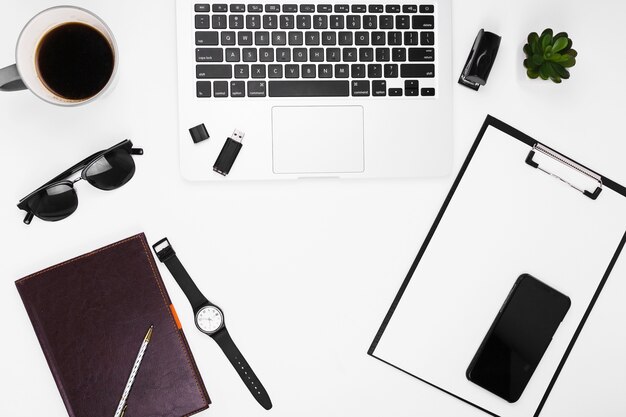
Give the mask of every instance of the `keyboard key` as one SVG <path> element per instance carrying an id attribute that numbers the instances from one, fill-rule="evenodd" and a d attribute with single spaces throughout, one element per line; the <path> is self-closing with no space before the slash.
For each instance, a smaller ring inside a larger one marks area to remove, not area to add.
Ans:
<path id="1" fill-rule="evenodd" d="M 223 48 L 196 48 L 196 62 L 223 62 Z"/>
<path id="2" fill-rule="evenodd" d="M 328 27 L 328 16 L 324 15 L 315 15 L 313 18 L 313 28 L 316 29 L 327 29 Z"/>
<path id="3" fill-rule="evenodd" d="M 261 27 L 261 16 L 252 14 L 253 15 L 247 15 L 246 18 L 246 28 L 249 29 L 260 29 Z M 271 16 L 273 15 L 269 15 L 267 16 Z"/>
<path id="4" fill-rule="evenodd" d="M 256 62 L 257 60 L 257 52 L 256 48 L 243 48 L 242 54 L 243 56 L 243 61 L 246 62 Z"/>
<path id="5" fill-rule="evenodd" d="M 309 51 L 309 60 L 312 62 L 323 62 L 324 60 L 324 49 L 322 48 L 311 48 Z"/>
<path id="6" fill-rule="evenodd" d="M 291 49 L 289 48 L 277 48 L 276 51 L 276 61 L 279 62 L 290 62 L 291 60 Z"/>
<path id="7" fill-rule="evenodd" d="M 266 97 L 266 85 L 265 81 L 248 81 L 247 84 L 248 93 L 248 97 Z"/>
<path id="8" fill-rule="evenodd" d="M 231 81 L 230 85 L 231 93 L 231 97 L 245 97 L 245 82 L 243 81 Z"/>
<path id="9" fill-rule="evenodd" d="M 433 88 L 422 88 L 421 91 L 421 95 L 424 96 L 434 96 L 435 94 L 435 89 Z"/>
<path id="10" fill-rule="evenodd" d="M 228 5 L 226 4 L 214 4 L 213 7 L 213 12 L 227 12 L 228 10 Z"/>
<path id="11" fill-rule="evenodd" d="M 201 12 L 199 13 L 206 12 L 210 12 L 210 5 L 208 4 L 195 4 L 194 8 L 195 12 Z"/>
<path id="12" fill-rule="evenodd" d="M 296 19 L 296 25 L 298 29 L 310 29 L 311 27 L 311 20 L 312 20 L 310 15 L 298 15 Z"/>
<path id="13" fill-rule="evenodd" d="M 434 61 L 434 48 L 409 48 L 408 59 L 410 61 Z"/>
<path id="14" fill-rule="evenodd" d="M 400 68 L 401 78 L 433 78 L 435 75 L 435 68 L 434 64 L 401 64 Z"/>
<path id="15" fill-rule="evenodd" d="M 234 74 L 235 78 L 249 78 L 249 65 L 245 64 L 234 65 Z"/>
<path id="16" fill-rule="evenodd" d="M 211 97 L 211 82 L 209 81 L 199 81 L 196 83 L 197 91 L 197 97 Z"/>
<path id="17" fill-rule="evenodd" d="M 419 81 L 417 80 L 405 80 L 404 83 L 405 89 L 419 89 Z"/>
<path id="18" fill-rule="evenodd" d="M 259 51 L 259 58 L 260 62 L 273 62 L 274 60 L 274 49 L 270 48 L 260 48 Z"/>
<path id="19" fill-rule="evenodd" d="M 283 29 L 293 29 L 295 26 L 294 16 L 292 15 L 281 15 L 280 18 L 280 28 Z"/>
<path id="20" fill-rule="evenodd" d="M 311 31 L 309 32 L 305 32 L 305 44 L 308 45 L 319 45 L 320 43 L 320 33 L 315 31 Z"/>
<path id="21" fill-rule="evenodd" d="M 391 31 L 389 32 L 388 33 L 388 45 L 392 46 L 397 45 L 402 45 L 402 32 Z"/>
<path id="22" fill-rule="evenodd" d="M 196 15 L 195 18 L 195 28 L 198 29 L 208 29 L 210 28 L 210 24 L 209 15 Z"/>
<path id="23" fill-rule="evenodd" d="M 197 64 L 196 67 L 196 77 L 199 79 L 213 79 L 232 78 L 232 65 L 209 65 Z"/>
<path id="24" fill-rule="evenodd" d="M 400 9 L 400 5 L 386 5 L 386 13 L 400 13 L 401 7 Z"/>
<path id="25" fill-rule="evenodd" d="M 336 32 L 323 32 L 322 35 L 322 45 L 331 46 L 336 45 L 337 41 L 336 36 Z"/>
<path id="26" fill-rule="evenodd" d="M 269 32 L 259 31 L 260 32 L 255 32 L 255 45 L 269 45 Z"/>
<path id="27" fill-rule="evenodd" d="M 368 78 L 382 78 L 382 65 L 380 64 L 368 64 L 367 68 Z"/>
<path id="28" fill-rule="evenodd" d="M 270 13 L 276 13 L 280 12 L 280 5 L 276 4 L 267 4 L 269 5 L 265 5 L 265 12 Z"/>
<path id="29" fill-rule="evenodd" d="M 392 48 L 391 54 L 392 58 L 392 61 L 397 62 L 402 62 L 406 61 L 406 49 L 404 48 Z"/>
<path id="30" fill-rule="evenodd" d="M 396 29 L 409 29 L 410 27 L 410 20 L 409 16 L 405 15 L 397 15 L 396 18 L 396 26 L 395 24 Z"/>
<path id="31" fill-rule="evenodd" d="M 226 48 L 226 61 L 229 62 L 239 62 L 240 60 L 240 50 L 237 48 Z"/>
<path id="32" fill-rule="evenodd" d="M 341 50 L 338 48 L 327 48 L 326 51 L 326 61 L 329 62 L 340 62 L 341 60 Z"/>
<path id="33" fill-rule="evenodd" d="M 267 14 L 263 16 L 263 28 L 266 29 L 276 29 L 278 26 L 278 15 Z"/>
<path id="34" fill-rule="evenodd" d="M 416 15 L 412 17 L 412 28 L 415 29 L 430 29 L 430 30 L 434 29 L 434 16 L 430 15 Z"/>
<path id="35" fill-rule="evenodd" d="M 346 62 L 356 62 L 357 60 L 357 49 L 355 48 L 344 48 L 343 51 L 343 61 Z"/>
<path id="36" fill-rule="evenodd" d="M 355 45 L 369 45 L 369 32 L 355 32 Z"/>
<path id="37" fill-rule="evenodd" d="M 263 12 L 263 5 L 261 4 L 248 4 L 248 12 L 251 13 L 258 13 Z"/>
<path id="38" fill-rule="evenodd" d="M 330 28 L 333 29 L 343 29 L 344 27 L 344 16 L 342 15 L 331 15 L 330 18 Z"/>
<path id="39" fill-rule="evenodd" d="M 351 67 L 351 74 L 352 78 L 365 78 L 366 74 L 366 66 L 363 64 L 352 64 Z"/>
<path id="40" fill-rule="evenodd" d="M 369 11 L 369 13 L 381 13 L 385 10 L 384 9 L 383 5 L 370 5 L 368 9 Z"/>
<path id="41" fill-rule="evenodd" d="M 369 96 L 370 94 L 370 81 L 352 81 L 352 96 Z"/>
<path id="42" fill-rule="evenodd" d="M 319 78 L 332 78 L 332 65 L 328 64 L 320 64 L 318 67 L 318 74 Z"/>
<path id="43" fill-rule="evenodd" d="M 386 45 L 386 43 L 385 32 L 380 32 L 374 31 L 376 32 L 372 32 L 372 45 Z"/>
<path id="44" fill-rule="evenodd" d="M 288 41 L 289 45 L 294 45 L 298 46 L 299 45 L 303 45 L 304 35 L 303 37 L 303 32 L 297 32 L 293 31 L 288 33 Z"/>
<path id="45" fill-rule="evenodd" d="M 434 45 L 435 41 L 434 36 L 434 32 L 426 31 L 424 31 L 420 33 L 420 41 L 422 45 L 431 46 L 429 45 Z"/>
<path id="46" fill-rule="evenodd" d="M 418 34 L 418 32 L 404 32 L 404 44 L 407 45 L 418 45 L 419 41 Z"/>
<path id="47" fill-rule="evenodd" d="M 268 77 L 271 78 L 282 78 L 283 76 L 283 69 L 282 65 L 277 64 L 279 65 L 268 65 Z"/>
<path id="48" fill-rule="evenodd" d="M 349 83 L 346 81 L 331 80 L 317 81 L 269 81 L 269 97 L 326 97 L 349 96 Z"/>
<path id="49" fill-rule="evenodd" d="M 342 4 L 344 5 L 335 5 L 334 8 L 335 13 L 348 13 L 350 9 L 349 5 L 348 5 Z"/>
<path id="50" fill-rule="evenodd" d="M 251 65 L 251 74 L 252 78 L 266 78 L 266 66 L 262 64 Z"/>
<path id="51" fill-rule="evenodd" d="M 379 19 L 379 25 L 380 29 L 393 29 L 393 16 L 389 15 L 381 15 Z"/>
<path id="52" fill-rule="evenodd" d="M 349 65 L 345 64 L 335 64 L 335 78 L 348 78 L 349 76 Z"/>
<path id="53" fill-rule="evenodd" d="M 417 89 L 407 89 L 405 88 L 404 92 L 405 96 L 418 96 L 419 94 L 419 90 Z"/>
<path id="54" fill-rule="evenodd" d="M 403 5 L 402 10 L 403 13 L 417 13 L 417 5 Z"/>
<path id="55" fill-rule="evenodd" d="M 386 62 L 390 61 L 390 49 L 388 48 L 376 48 L 375 54 L 376 56 L 376 61 L 381 62 Z"/>
<path id="56" fill-rule="evenodd" d="M 227 22 L 226 15 L 213 15 L 212 18 L 212 27 L 215 29 L 225 29 L 227 26 Z"/>
<path id="57" fill-rule="evenodd" d="M 213 83 L 214 97 L 228 97 L 228 82 L 226 81 L 216 81 Z"/>
<path id="58" fill-rule="evenodd" d="M 233 13 L 238 13 L 245 12 L 246 8 L 244 4 L 231 4 L 230 7 L 230 12 Z"/>
<path id="59" fill-rule="evenodd" d="M 420 9 L 419 7 L 420 13 L 434 13 L 434 6 L 432 5 L 420 5 Z"/>
<path id="60" fill-rule="evenodd" d="M 208 45 L 206 46 L 214 45 L 218 45 L 219 41 L 218 32 L 196 32 L 195 35 L 196 45 Z"/>
<path id="61" fill-rule="evenodd" d="M 317 8 L 317 12 L 320 13 L 328 13 L 332 12 L 332 5 L 326 4 L 324 5 L 318 5 Z"/>
<path id="62" fill-rule="evenodd" d="M 302 77 L 305 78 L 315 78 L 316 76 L 316 66 L 313 64 L 303 64 L 302 67 Z"/>
<path id="63" fill-rule="evenodd" d="M 386 81 L 384 80 L 374 80 L 376 81 L 372 81 L 372 96 L 386 96 L 387 94 Z"/>
<path id="64" fill-rule="evenodd" d="M 390 88 L 389 91 L 389 96 L 402 96 L 402 89 L 400 88 Z"/>
<path id="65" fill-rule="evenodd" d="M 284 13 L 296 13 L 298 10 L 298 6 L 295 4 L 284 4 L 282 7 L 283 14 Z"/>
<path id="66" fill-rule="evenodd" d="M 225 32 L 221 32 L 221 45 L 235 45 L 235 32 L 227 31 L 223 31 Z"/>
<path id="67" fill-rule="evenodd" d="M 302 4 L 304 5 L 300 5 L 300 12 L 303 13 L 314 13 L 315 11 L 315 5 L 309 4 Z"/>
<path id="68" fill-rule="evenodd" d="M 357 15 L 350 15 L 346 17 L 346 28 L 349 29 L 360 29 L 361 27 L 361 16 Z"/>
<path id="69" fill-rule="evenodd" d="M 398 76 L 398 65 L 396 64 L 385 64 L 384 67 L 384 77 L 387 78 L 397 78 Z"/>
<path id="70" fill-rule="evenodd" d="M 306 48 L 294 48 L 293 51 L 293 61 L 296 62 L 305 62 L 307 61 L 308 53 L 308 49 Z"/>
<path id="71" fill-rule="evenodd" d="M 293 65 L 285 65 L 285 77 L 288 78 L 299 78 L 299 65 L 291 64 Z"/>
<path id="72" fill-rule="evenodd" d="M 366 5 L 352 5 L 352 9 L 351 7 L 352 13 L 364 13 L 368 10 L 367 9 Z"/>
<path id="73" fill-rule="evenodd" d="M 252 45 L 253 43 L 253 37 L 252 32 L 248 31 L 241 31 L 239 32 L 238 33 L 238 45 L 247 46 Z"/>
<path id="74" fill-rule="evenodd" d="M 286 45 L 287 40 L 287 36 L 286 32 L 282 31 L 275 31 L 273 32 L 272 33 L 272 45 L 278 45 L 278 46 L 282 45 Z"/>
<path id="75" fill-rule="evenodd" d="M 353 44 L 353 33 L 351 32 L 339 32 L 339 42 L 338 40 L 339 45 L 344 45 L 349 46 Z"/>
<path id="76" fill-rule="evenodd" d="M 373 15 L 367 15 L 363 16 L 363 28 L 365 29 L 369 29 L 374 30 L 372 29 L 377 29 L 377 16 Z"/>
<path id="77" fill-rule="evenodd" d="M 359 60 L 362 62 L 373 62 L 374 58 L 374 53 L 373 48 L 360 48 L 359 51 Z"/>

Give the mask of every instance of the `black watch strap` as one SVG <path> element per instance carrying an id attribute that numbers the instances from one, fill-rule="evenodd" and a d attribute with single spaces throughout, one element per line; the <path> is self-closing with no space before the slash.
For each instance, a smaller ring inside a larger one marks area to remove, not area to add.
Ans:
<path id="1" fill-rule="evenodd" d="M 267 410 L 272 409 L 272 403 L 270 397 L 258 378 L 237 347 L 229 334 L 227 329 L 223 328 L 212 336 L 238 373 L 244 383 L 253 396 L 261 406 Z"/>
<path id="2" fill-rule="evenodd" d="M 152 246 L 159 260 L 164 263 L 172 275 L 179 285 L 190 302 L 194 313 L 201 307 L 209 302 L 197 287 L 192 279 L 176 255 L 176 254 L 166 237 Z"/>

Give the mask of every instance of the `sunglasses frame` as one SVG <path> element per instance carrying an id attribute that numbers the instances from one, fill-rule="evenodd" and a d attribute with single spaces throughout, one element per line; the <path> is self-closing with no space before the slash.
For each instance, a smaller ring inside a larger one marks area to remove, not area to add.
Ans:
<path id="1" fill-rule="evenodd" d="M 125 150 L 131 155 L 143 155 L 143 148 L 133 148 L 132 142 L 127 139 L 105 150 L 100 151 L 91 155 L 55 177 L 20 200 L 16 207 L 27 212 L 23 223 L 30 224 L 35 215 L 29 208 L 27 203 L 29 199 L 44 190 L 51 187 L 61 185 L 66 185 L 73 188 L 75 183 L 81 180 L 87 180 L 86 173 L 101 157 L 112 151 L 120 149 Z M 80 172 L 80 176 L 74 180 L 68 180 L 67 177 Z"/>

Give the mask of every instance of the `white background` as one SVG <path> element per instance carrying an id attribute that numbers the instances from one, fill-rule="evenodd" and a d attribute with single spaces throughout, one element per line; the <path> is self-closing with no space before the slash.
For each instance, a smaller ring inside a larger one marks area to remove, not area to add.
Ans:
<path id="1" fill-rule="evenodd" d="M 167 235 L 206 296 L 224 308 L 231 333 L 269 391 L 276 407 L 269 413 L 278 416 L 483 416 L 480 412 L 367 356 L 365 352 L 453 181 L 453 176 L 437 180 L 252 182 L 244 183 L 187 183 L 180 178 L 178 162 L 174 1 L 159 0 L 124 2 L 87 1 L 71 2 L 98 13 L 114 31 L 121 51 L 119 83 L 107 98 L 87 106 L 71 109 L 49 106 L 27 92 L 0 94 L 0 174 L 4 180 L 0 200 L 0 315 L 3 319 L 3 335 L 0 347 L 0 416 L 65 416 L 65 410 L 13 282 L 24 275 L 144 230 L 151 243 Z M 479 27 L 503 35 L 499 56 L 487 86 L 477 92 L 454 86 L 455 172 L 459 167 L 488 112 L 622 184 L 626 184 L 626 140 L 623 130 L 626 90 L 623 78 L 626 4 L 618 1 L 453 1 L 453 73 L 455 82 Z M 626 362 L 625 316 L 626 264 L 622 259 L 615 270 L 556 387 L 544 414 L 553 416 L 625 416 Z M 106 193 L 78 183 L 79 210 L 64 222 L 21 224 L 22 213 L 14 206 L 20 198 L 78 160 L 127 137 L 146 150 L 145 156 L 137 158 L 136 178 L 120 190 Z M 214 404 L 204 415 L 225 416 L 267 415 L 250 396 L 213 341 L 195 331 L 188 303 L 169 274 L 161 269 Z M 580 55 L 571 79 L 559 85 L 524 79 L 521 49 L 527 33 L 548 27 L 569 32 Z M 12 64 L 18 31 L 34 13 L 57 3 L 41 0 L 4 0 L 0 17 L 0 63 Z"/>

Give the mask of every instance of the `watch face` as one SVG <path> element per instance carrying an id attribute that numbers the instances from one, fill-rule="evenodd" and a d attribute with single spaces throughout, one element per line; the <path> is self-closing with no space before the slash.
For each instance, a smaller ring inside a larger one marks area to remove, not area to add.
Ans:
<path id="1" fill-rule="evenodd" d="M 196 323 L 199 329 L 204 332 L 209 333 L 214 332 L 220 328 L 223 322 L 223 316 L 221 311 L 217 308 L 213 306 L 207 306 L 198 311 L 196 318 Z"/>

